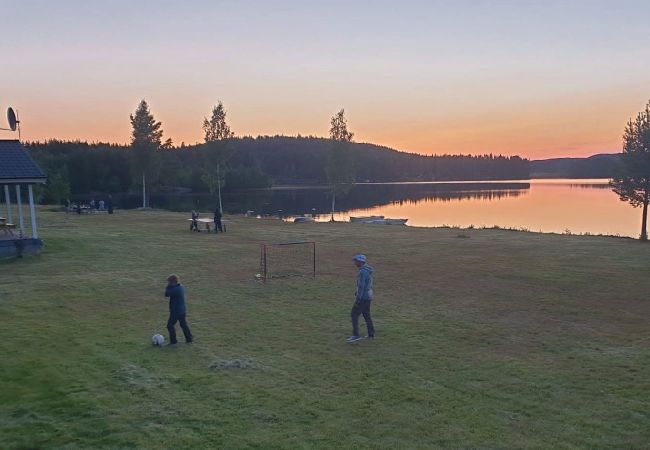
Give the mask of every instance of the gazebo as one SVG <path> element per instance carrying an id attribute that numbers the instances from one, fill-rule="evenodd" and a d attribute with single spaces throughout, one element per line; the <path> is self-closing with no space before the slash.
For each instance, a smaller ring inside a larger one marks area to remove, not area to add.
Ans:
<path id="1" fill-rule="evenodd" d="M 0 140 L 0 186 L 4 192 L 5 208 L 0 207 L 0 257 L 20 256 L 38 253 L 43 246 L 43 242 L 38 237 L 33 188 L 34 184 L 44 184 L 48 178 L 30 156 L 18 140 Z M 25 224 L 26 220 L 23 208 L 23 194 L 25 190 L 28 197 L 29 209 L 29 216 L 31 227 L 31 237 L 26 236 Z M 15 200 L 15 208 L 12 204 L 12 195 Z"/>

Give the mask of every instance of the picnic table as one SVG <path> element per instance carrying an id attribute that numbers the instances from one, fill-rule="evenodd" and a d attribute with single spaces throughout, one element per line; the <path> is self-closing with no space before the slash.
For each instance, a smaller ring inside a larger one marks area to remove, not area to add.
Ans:
<path id="1" fill-rule="evenodd" d="M 214 224 L 214 220 L 209 218 L 198 218 L 196 220 L 200 227 L 202 223 L 203 224 L 206 231 L 209 232 L 211 231 L 211 228 Z M 223 230 L 225 233 L 226 229 L 225 220 L 222 219 L 222 224 Z M 186 220 L 191 222 L 194 220 L 192 219 L 188 219 Z"/>
<path id="2" fill-rule="evenodd" d="M 13 236 L 13 231 L 16 227 L 16 225 L 15 224 L 7 223 L 7 219 L 2 217 L 0 217 L 0 230 L 2 230 L 5 235 L 8 235 Z"/>

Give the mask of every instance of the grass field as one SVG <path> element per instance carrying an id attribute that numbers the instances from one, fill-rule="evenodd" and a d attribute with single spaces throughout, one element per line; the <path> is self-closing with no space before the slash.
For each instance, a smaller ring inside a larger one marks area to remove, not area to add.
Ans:
<path id="1" fill-rule="evenodd" d="M 79 216 L 43 211 L 39 218 L 46 249 L 40 256 L 0 263 L 0 313 L 3 320 L 0 344 L 0 448 L 59 448 L 354 449 L 495 448 L 650 448 L 650 246 L 628 239 L 535 234 L 494 230 L 422 229 L 341 224 L 287 224 L 280 221 L 233 218 L 225 235 L 188 232 L 184 215 L 165 212 L 121 212 L 112 216 Z M 256 281 L 260 243 L 304 239 L 318 241 L 318 278 L 274 281 L 264 285 Z M 374 316 L 379 339 L 346 345 L 355 274 L 350 257 L 363 250 L 376 270 Z M 162 294 L 167 274 L 177 271 L 187 288 L 188 319 L 196 338 L 195 344 L 156 349 L 149 342 L 154 332 L 163 332 L 168 308 Z"/>

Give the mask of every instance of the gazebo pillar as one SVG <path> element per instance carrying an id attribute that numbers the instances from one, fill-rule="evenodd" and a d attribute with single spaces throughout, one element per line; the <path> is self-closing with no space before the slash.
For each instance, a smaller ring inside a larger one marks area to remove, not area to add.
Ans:
<path id="1" fill-rule="evenodd" d="M 9 223 L 13 223 L 10 195 L 9 186 L 5 184 L 4 187 L 5 198 L 7 210 L 7 219 Z"/>
<path id="2" fill-rule="evenodd" d="M 30 213 L 31 222 L 32 236 L 33 239 L 38 239 L 38 234 L 36 222 L 36 217 L 34 201 L 32 185 L 30 183 L 28 186 Z"/>
<path id="3" fill-rule="evenodd" d="M 22 208 L 21 197 L 21 193 L 20 184 L 17 184 L 16 186 L 17 204 L 19 220 L 19 237 L 22 239 L 24 236 L 24 220 Z"/>

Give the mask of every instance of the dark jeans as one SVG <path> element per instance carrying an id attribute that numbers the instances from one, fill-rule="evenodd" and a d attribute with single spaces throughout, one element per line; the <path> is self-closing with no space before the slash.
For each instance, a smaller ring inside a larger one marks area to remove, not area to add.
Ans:
<path id="1" fill-rule="evenodd" d="M 172 344 L 177 342 L 176 334 L 175 325 L 177 321 L 179 322 L 185 338 L 186 342 L 192 342 L 193 338 L 189 327 L 186 321 L 186 314 L 178 314 L 170 313 L 170 315 L 167 324 L 167 328 L 169 333 L 170 341 Z"/>
<path id="2" fill-rule="evenodd" d="M 352 335 L 355 336 L 359 336 L 359 327 L 358 323 L 359 315 L 363 315 L 365 320 L 368 334 L 368 336 L 374 336 L 375 332 L 371 316 L 370 309 L 371 302 L 369 301 L 359 303 L 355 302 L 351 311 L 352 327 L 353 328 Z"/>
<path id="3" fill-rule="evenodd" d="M 215 232 L 221 232 L 225 231 L 223 229 L 222 221 L 220 220 L 215 220 L 214 223 L 215 228 Z"/>

